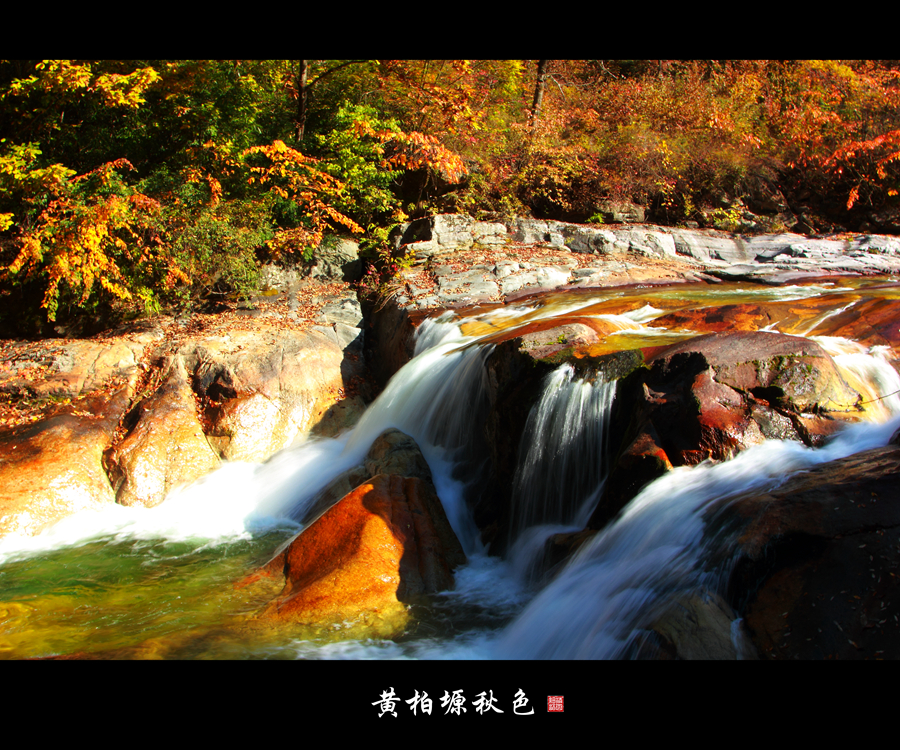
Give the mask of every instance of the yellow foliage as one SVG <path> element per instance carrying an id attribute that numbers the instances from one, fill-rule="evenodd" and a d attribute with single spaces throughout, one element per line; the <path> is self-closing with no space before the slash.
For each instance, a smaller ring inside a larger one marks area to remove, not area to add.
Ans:
<path id="1" fill-rule="evenodd" d="M 153 84 L 160 79 L 159 73 L 151 67 L 139 69 L 129 74 L 105 74 L 95 75 L 90 64 L 81 64 L 68 60 L 44 60 L 35 66 L 37 73 L 23 79 L 14 80 L 9 87 L 9 94 L 15 95 L 24 94 L 34 90 L 40 90 L 48 93 L 67 94 L 81 90 L 98 94 L 107 106 L 136 108 L 145 102 L 143 94 Z"/>

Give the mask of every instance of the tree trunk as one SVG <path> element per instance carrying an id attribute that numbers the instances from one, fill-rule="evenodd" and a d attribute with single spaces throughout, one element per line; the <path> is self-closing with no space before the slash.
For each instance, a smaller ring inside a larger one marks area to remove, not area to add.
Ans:
<path id="1" fill-rule="evenodd" d="M 297 143 L 300 144 L 304 138 L 308 101 L 308 84 L 309 60 L 300 60 L 298 69 L 297 82 L 298 99 L 296 123 Z"/>
<path id="2" fill-rule="evenodd" d="M 537 68 L 537 78 L 536 82 L 533 102 L 531 110 L 531 117 L 532 127 L 536 124 L 542 103 L 543 96 L 549 69 L 549 60 L 539 60 Z"/>

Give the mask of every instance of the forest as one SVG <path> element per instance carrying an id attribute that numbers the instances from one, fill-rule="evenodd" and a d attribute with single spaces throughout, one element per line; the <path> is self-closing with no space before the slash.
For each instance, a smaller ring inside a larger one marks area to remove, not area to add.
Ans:
<path id="1" fill-rule="evenodd" d="M 370 263 L 369 284 L 383 284 L 398 268 L 387 235 L 395 224 L 432 213 L 463 212 L 482 219 L 501 214 L 600 224 L 610 203 L 635 204 L 651 223 L 747 233 L 792 231 L 810 234 L 900 233 L 900 61 L 682 60 L 0 60 L 0 337 L 63 336 L 72 320 L 94 330 L 135 317 L 202 307 L 212 300 L 243 295 L 257 286 L 261 263 L 303 264 L 327 235 L 353 236 Z"/>

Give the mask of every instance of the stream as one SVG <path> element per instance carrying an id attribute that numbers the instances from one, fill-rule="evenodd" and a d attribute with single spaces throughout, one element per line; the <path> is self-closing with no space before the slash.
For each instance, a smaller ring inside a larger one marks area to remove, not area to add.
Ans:
<path id="1" fill-rule="evenodd" d="M 819 334 L 832 317 L 869 298 L 900 298 L 898 287 L 871 280 L 785 287 L 731 284 L 600 290 L 561 294 L 480 313 L 447 313 L 424 322 L 417 331 L 416 355 L 391 381 L 353 429 L 334 439 L 314 439 L 292 446 L 261 464 L 232 462 L 153 508 L 115 506 L 70 517 L 34 537 L 7 537 L 0 541 L 0 657 L 18 659 L 77 653 L 132 659 L 612 659 L 626 656 L 663 595 L 694 589 L 714 590 L 722 582 L 702 565 L 703 511 L 712 503 L 742 491 L 774 486 L 792 473 L 887 442 L 900 423 L 900 379 L 880 348 Z M 498 333 L 548 317 L 570 315 L 602 317 L 611 329 L 597 352 L 663 345 L 694 336 L 697 332 L 648 326 L 656 317 L 678 310 L 744 302 L 826 299 L 814 319 L 789 313 L 764 329 L 797 335 L 815 335 L 854 387 L 863 384 L 874 405 L 861 423 L 849 425 L 823 447 L 816 450 L 795 442 L 769 440 L 726 461 L 676 469 L 644 488 L 614 521 L 581 548 L 553 580 L 540 580 L 533 571 L 549 535 L 582 529 L 590 518 L 607 470 L 599 459 L 608 440 L 606 418 L 616 394 L 612 383 L 577 380 L 570 365 L 561 365 L 545 379 L 543 394 L 530 412 L 515 477 L 513 535 L 505 559 L 487 555 L 465 501 L 467 482 L 479 481 L 455 471 L 476 429 L 471 417 L 482 407 L 486 389 L 484 364 Z M 394 426 L 416 439 L 431 468 L 438 494 L 469 561 L 456 572 L 456 588 L 436 596 L 432 607 L 417 612 L 409 631 L 392 640 L 303 640 L 286 629 L 253 628 L 250 620 L 273 593 L 235 587 L 238 581 L 267 561 L 302 529 L 303 511 L 335 476 L 360 462 L 377 436 Z"/>

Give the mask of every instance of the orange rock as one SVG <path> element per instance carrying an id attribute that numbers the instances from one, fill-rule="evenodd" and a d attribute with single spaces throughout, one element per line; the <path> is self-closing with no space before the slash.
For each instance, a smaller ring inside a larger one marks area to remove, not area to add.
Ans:
<path id="1" fill-rule="evenodd" d="M 264 610 L 260 617 L 265 621 L 287 621 L 319 627 L 362 625 L 376 635 L 396 634 L 408 621 L 407 605 L 422 596 L 450 588 L 453 584 L 452 569 L 465 559 L 458 541 L 448 523 L 431 484 L 423 479 L 380 474 L 356 488 L 297 537 L 281 556 L 286 583 L 281 595 Z"/>
<path id="2" fill-rule="evenodd" d="M 197 416 L 193 392 L 182 359 L 172 358 L 166 379 L 161 387 L 140 406 L 142 416 L 132 431 L 109 454 L 107 458 L 116 487 L 116 500 L 122 505 L 152 507 L 161 503 L 172 489 L 179 485 L 186 485 L 210 472 L 220 464 L 220 459 L 209 445 Z"/>

